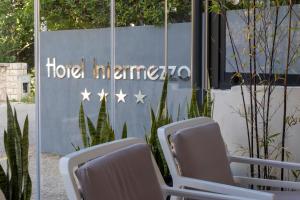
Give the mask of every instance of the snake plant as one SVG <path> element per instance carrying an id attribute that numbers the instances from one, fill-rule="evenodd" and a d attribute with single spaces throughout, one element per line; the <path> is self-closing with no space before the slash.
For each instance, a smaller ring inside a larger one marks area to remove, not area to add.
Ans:
<path id="1" fill-rule="evenodd" d="M 146 136 L 146 140 L 150 147 L 156 161 L 160 170 L 164 177 L 164 178 L 168 178 L 169 174 L 169 170 L 162 151 L 158 138 L 157 130 L 158 128 L 168 124 L 172 123 L 172 118 L 168 111 L 167 99 L 168 89 L 168 76 L 166 76 L 163 86 L 161 95 L 158 109 L 156 115 L 154 112 L 152 108 L 150 108 L 151 124 L 150 133 Z"/>
<path id="2" fill-rule="evenodd" d="M 211 96 L 211 91 L 210 89 L 206 91 L 204 97 L 203 102 L 200 106 L 198 103 L 197 96 L 197 91 L 194 87 L 192 90 L 192 94 L 190 102 L 187 106 L 187 116 L 189 119 L 203 116 L 212 118 L 213 104 L 214 103 Z"/>
<path id="3" fill-rule="evenodd" d="M 0 188 L 6 199 L 7 200 L 29 200 L 31 196 L 32 188 L 32 184 L 30 176 L 28 171 L 28 167 L 29 135 L 29 126 L 28 115 L 26 118 L 24 124 L 22 132 L 17 118 L 17 113 L 15 109 L 13 110 L 10 103 L 7 97 L 7 130 L 4 130 L 4 145 L 7 158 L 6 171 L 0 164 Z"/>
<path id="4" fill-rule="evenodd" d="M 97 123 L 98 124 L 94 125 L 91 119 L 87 116 L 86 115 L 83 106 L 82 102 L 80 106 L 79 117 L 79 127 L 83 145 L 84 147 L 85 148 L 104 143 L 109 142 L 115 140 L 115 132 L 112 127 L 110 123 L 109 114 L 107 113 L 106 104 L 105 100 L 102 100 L 101 103 L 100 109 L 98 115 Z M 127 124 L 125 123 L 124 122 L 122 134 L 122 138 L 127 138 Z M 76 147 L 73 145 L 74 146 L 76 150 L 80 150 L 80 147 Z"/>

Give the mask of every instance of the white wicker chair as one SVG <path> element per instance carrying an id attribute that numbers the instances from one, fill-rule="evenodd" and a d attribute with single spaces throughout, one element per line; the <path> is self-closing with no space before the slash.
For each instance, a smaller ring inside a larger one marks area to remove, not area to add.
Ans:
<path id="1" fill-rule="evenodd" d="M 158 129 L 158 137 L 172 177 L 173 181 L 174 187 L 179 188 L 185 187 L 231 195 L 252 198 L 260 200 L 274 199 L 285 200 L 289 200 L 300 199 L 300 192 L 281 192 L 280 190 L 276 192 L 263 192 L 240 187 L 242 185 L 254 185 L 267 186 L 279 188 L 287 188 L 295 190 L 300 190 L 300 183 L 288 181 L 270 180 L 236 176 L 232 177 L 234 184 L 226 184 L 216 181 L 191 177 L 183 176 L 181 170 L 180 161 L 176 157 L 178 153 L 175 144 L 169 141 L 182 131 L 188 131 L 188 129 L 192 129 L 198 133 L 194 134 L 201 134 L 201 129 L 211 125 L 216 126 L 216 122 L 209 118 L 201 117 L 193 119 L 177 122 L 164 126 Z M 225 153 L 224 154 L 228 162 L 226 163 L 230 170 L 230 163 L 238 163 L 251 164 L 265 166 L 269 166 L 288 169 L 300 169 L 300 164 L 295 163 L 283 162 L 268 160 L 235 156 L 228 156 L 224 146 Z M 190 170 L 203 170 L 201 169 L 191 169 L 193 166 L 190 162 L 189 165 L 184 167 L 190 167 Z M 223 142 L 222 136 L 218 132 L 219 140 Z M 206 163 L 206 166 L 213 168 L 212 164 Z M 200 151 L 201 147 L 199 148 L 195 145 L 194 149 Z M 205 136 L 201 139 L 205 144 Z M 202 161 L 208 158 L 210 157 L 202 158 Z M 194 137 L 195 142 L 197 143 L 197 139 Z M 211 146 L 215 144 L 207 144 Z M 217 146 L 212 148 L 218 148 Z M 185 151 L 184 147 L 182 151 Z M 190 159 L 194 162 L 195 160 Z M 207 160 L 212 160 L 211 158 Z"/>
<path id="2" fill-rule="evenodd" d="M 84 166 L 88 163 L 92 162 L 100 158 L 105 158 L 105 156 L 110 155 L 115 152 L 121 151 L 125 148 L 130 148 L 136 145 L 145 144 L 143 140 L 132 138 L 128 138 L 130 139 L 116 141 L 96 146 L 72 153 L 60 159 L 60 172 L 63 177 L 68 197 L 71 200 L 78 200 L 82 199 L 82 187 L 79 180 L 76 175 L 76 171 Z M 154 177 L 156 173 L 155 179 L 157 179 L 158 185 L 164 198 L 169 195 L 192 198 L 194 199 L 217 200 L 250 200 L 250 198 L 244 198 L 218 194 L 188 190 L 184 189 L 174 188 L 168 187 L 164 182 L 156 164 L 151 153 L 148 154 L 151 155 L 150 163 L 142 163 L 152 167 L 154 171 Z M 104 191 L 99 188 L 97 192 L 97 200 L 103 199 L 102 195 Z M 133 166 L 137 164 L 135 163 L 140 161 L 136 159 L 136 162 L 131 164 Z M 109 168 L 109 172 L 113 174 L 113 169 Z M 100 166 L 107 163 L 100 161 Z M 118 188 L 114 188 L 115 191 L 118 191 Z M 115 200 L 122 200 L 120 199 L 112 199 Z M 110 184 L 105 182 L 104 184 Z M 90 200 L 89 198 L 84 200 Z M 144 173 L 149 173 L 145 171 Z M 99 159 L 97 162 L 99 163 Z M 106 170 L 104 174 L 106 174 Z M 123 155 L 124 158 L 124 152 Z"/>

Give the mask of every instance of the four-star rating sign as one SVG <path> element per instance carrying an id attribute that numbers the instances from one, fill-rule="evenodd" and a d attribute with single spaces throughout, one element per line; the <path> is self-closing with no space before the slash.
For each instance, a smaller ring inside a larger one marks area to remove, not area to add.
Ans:
<path id="1" fill-rule="evenodd" d="M 128 95 L 126 93 L 125 94 L 121 88 L 119 91 L 119 93 L 115 94 L 117 98 L 117 102 L 120 103 L 126 103 L 126 98 Z M 141 92 L 143 91 L 139 90 L 138 94 L 136 94 L 132 95 L 136 98 L 136 103 L 139 104 L 144 104 L 144 100 L 146 97 L 146 95 Z M 87 90 L 87 88 L 85 88 L 85 89 L 82 93 L 81 91 L 82 98 L 82 101 L 90 101 L 90 96 L 92 93 Z M 97 94 L 100 98 L 100 100 L 101 102 L 104 98 L 106 102 L 107 100 L 108 95 L 109 97 L 109 93 L 105 92 L 105 90 L 103 89 Z"/>

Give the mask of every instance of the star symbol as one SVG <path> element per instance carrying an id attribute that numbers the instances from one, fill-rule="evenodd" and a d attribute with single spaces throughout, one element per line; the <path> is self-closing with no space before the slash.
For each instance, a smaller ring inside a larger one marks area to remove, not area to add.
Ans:
<path id="1" fill-rule="evenodd" d="M 128 94 L 124 94 L 122 90 L 122 88 L 119 93 L 120 94 L 115 94 L 118 98 L 118 103 L 121 102 L 125 103 L 125 98 L 127 95 Z"/>
<path id="2" fill-rule="evenodd" d="M 85 88 L 84 92 L 81 92 L 81 94 L 83 97 L 82 101 L 86 101 L 84 100 L 90 101 L 89 95 L 90 97 L 91 93 L 92 92 L 88 92 L 86 88 Z"/>
<path id="3" fill-rule="evenodd" d="M 147 95 L 143 95 L 140 89 L 139 92 L 140 93 L 133 95 L 137 98 L 136 102 L 137 104 L 141 103 L 144 104 L 144 99 L 146 96 Z"/>
<path id="4" fill-rule="evenodd" d="M 100 96 L 100 103 L 104 98 L 106 102 L 107 100 L 108 93 L 105 93 L 104 89 L 103 88 L 100 93 L 98 93 L 99 98 Z"/>

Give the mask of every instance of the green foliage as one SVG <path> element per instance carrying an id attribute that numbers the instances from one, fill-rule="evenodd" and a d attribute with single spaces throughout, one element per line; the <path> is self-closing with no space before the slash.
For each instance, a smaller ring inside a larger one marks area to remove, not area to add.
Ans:
<path id="1" fill-rule="evenodd" d="M 5 150 L 7 157 L 7 168 L 6 173 L 0 164 L 0 189 L 4 195 L 7 200 L 29 200 L 31 196 L 32 189 L 32 185 L 30 176 L 28 170 L 28 166 L 29 134 L 29 126 L 28 115 L 26 118 L 24 124 L 23 131 L 21 131 L 18 121 L 17 116 L 16 110 L 13 110 L 7 97 L 7 130 L 4 131 L 4 142 Z"/>
<path id="2" fill-rule="evenodd" d="M 107 114 L 106 103 L 104 99 L 101 103 L 100 109 L 98 115 L 97 123 L 95 126 L 92 121 L 89 117 L 85 115 L 85 111 L 84 110 L 83 105 L 81 102 L 79 113 L 79 127 L 83 145 L 84 147 L 85 148 L 112 141 L 115 140 L 115 132 L 111 126 L 108 113 Z M 127 138 L 127 125 L 128 124 L 124 123 L 122 133 L 122 139 Z M 72 144 L 75 149 L 76 150 L 80 150 L 80 147 Z"/>
<path id="3" fill-rule="evenodd" d="M 127 124 L 125 123 L 124 122 L 122 134 L 122 139 L 128 138 L 127 137 Z"/>
<path id="4" fill-rule="evenodd" d="M 206 95 L 205 93 L 203 104 L 202 104 L 199 106 L 197 98 L 197 92 L 195 88 L 193 88 L 192 91 L 192 96 L 190 102 L 187 107 L 188 114 L 188 118 L 194 118 L 203 116 L 212 118 L 213 101 L 211 97 L 211 90 L 206 91 Z"/>
<path id="5" fill-rule="evenodd" d="M 187 105 L 188 117 L 189 119 L 192 118 L 200 117 L 201 116 L 201 112 L 200 108 L 198 104 L 197 95 L 197 91 L 194 87 L 192 90 L 192 94 L 190 102 L 191 103 Z"/>
<path id="6" fill-rule="evenodd" d="M 22 103 L 31 104 L 35 102 L 35 96 L 33 96 L 30 94 L 28 94 L 28 95 L 21 98 L 21 101 Z"/>
<path id="7" fill-rule="evenodd" d="M 167 102 L 168 84 L 168 78 L 167 76 L 164 82 L 162 92 L 158 109 L 157 113 L 155 114 L 152 108 L 150 108 L 151 124 L 150 134 L 147 135 L 146 138 L 147 143 L 149 144 L 152 152 L 160 170 L 163 176 L 166 178 L 169 176 L 169 172 L 168 167 L 163 154 L 158 138 L 157 130 L 158 128 L 168 124 L 172 123 L 172 117 L 169 115 Z"/>
<path id="8" fill-rule="evenodd" d="M 30 95 L 34 97 L 35 97 L 36 91 L 35 93 L 36 87 L 36 80 L 35 73 L 35 69 L 31 69 L 29 73 L 30 77 L 30 85 L 29 83 L 30 89 Z"/>
<path id="9" fill-rule="evenodd" d="M 155 113 L 151 107 L 150 110 L 151 124 L 150 133 L 146 137 L 147 144 L 149 144 L 155 159 L 162 174 L 164 178 L 168 178 L 169 174 L 169 170 L 166 162 L 159 142 L 157 130 L 161 127 L 165 125 L 169 124 L 173 122 L 172 118 L 168 111 L 167 99 L 168 93 L 168 77 L 166 77 L 163 86 L 159 104 L 157 112 Z M 211 91 L 209 90 L 207 91 L 204 99 L 204 103 L 200 106 L 198 105 L 196 89 L 194 87 L 192 90 L 192 95 L 190 103 L 188 106 L 187 112 L 188 118 L 193 118 L 203 116 L 212 117 L 212 112 L 213 102 L 211 96 Z M 180 110 L 180 106 L 179 106 L 177 115 L 179 116 Z"/>
<path id="10" fill-rule="evenodd" d="M 34 17 L 33 0 L 0 0 L 0 62 L 26 62 L 31 69 L 34 65 Z M 48 30 L 85 29 L 92 28 L 101 28 L 110 26 L 110 0 L 68 0 L 64 1 L 54 0 L 41 0 L 41 18 L 42 28 L 46 26 Z M 134 23 L 136 26 L 143 25 L 162 25 L 164 17 L 164 0 L 145 0 L 141 1 L 127 0 L 116 0 L 116 26 L 121 27 L 129 26 Z M 174 23 L 187 22 L 191 21 L 191 1 L 185 0 L 171 0 L 168 2 L 169 10 L 169 22 Z"/>
<path id="11" fill-rule="evenodd" d="M 201 107 L 201 112 L 203 117 L 204 116 L 212 118 L 213 116 L 213 106 L 214 102 L 211 96 L 211 90 L 207 90 L 205 95 L 203 103 Z"/>
<path id="12" fill-rule="evenodd" d="M 29 93 L 25 96 L 21 98 L 21 102 L 29 104 L 31 104 L 35 103 L 35 84 L 36 86 L 35 77 L 35 69 L 30 69 L 29 75 L 30 77 L 29 89 Z"/>
<path id="13" fill-rule="evenodd" d="M 241 0 L 236 4 L 235 2 L 237 1 L 233 0 L 211 0 L 210 7 L 209 5 L 209 10 L 210 12 L 220 14 L 222 11 L 243 9 L 252 8 L 254 8 L 254 1 L 245 0 Z M 289 1 L 285 0 L 271 0 L 269 1 L 256 1 L 255 3 L 255 7 L 257 8 L 261 8 L 265 6 L 270 2 L 270 6 L 284 6 L 289 4 Z M 294 4 L 299 4 L 300 2 L 300 0 L 293 0 Z"/>
<path id="14" fill-rule="evenodd" d="M 300 175 L 300 170 L 291 170 L 293 176 L 296 182 L 298 182 Z"/>
<path id="15" fill-rule="evenodd" d="M 0 3 L 0 62 L 24 62 L 28 63 L 29 68 L 33 66 L 34 58 L 34 48 L 33 43 L 34 39 L 33 28 L 34 30 L 33 21 L 33 0 L 18 0 L 14 1 L 8 0 L 1 0 Z"/>
<path id="16" fill-rule="evenodd" d="M 78 29 L 97 28 L 110 27 L 110 0 L 104 0 L 100 1 L 96 0 L 85 0 L 87 1 L 77 0 L 60 1 L 54 0 L 41 0 L 42 8 L 41 14 L 43 19 L 43 22 L 49 30 Z M 116 0 L 115 4 L 116 14 L 116 27 L 125 27 L 133 24 L 137 26 L 146 25 L 162 25 L 164 18 L 164 0 L 145 0 L 141 1 L 131 0 Z M 174 23 L 187 22 L 191 21 L 191 1 L 187 0 L 168 0 L 169 12 L 169 22 Z"/>

